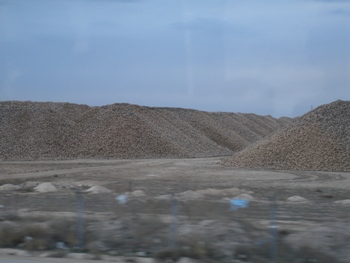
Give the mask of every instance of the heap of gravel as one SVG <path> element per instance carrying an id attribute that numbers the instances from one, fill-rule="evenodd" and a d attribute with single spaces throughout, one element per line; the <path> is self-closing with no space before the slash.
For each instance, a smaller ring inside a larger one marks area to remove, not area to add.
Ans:
<path id="1" fill-rule="evenodd" d="M 50 192 L 56 192 L 58 189 L 57 190 L 56 186 L 49 182 L 45 182 L 40 184 L 34 188 L 35 191 L 43 193 Z"/>
<path id="2" fill-rule="evenodd" d="M 96 185 L 86 190 L 87 193 L 99 194 L 104 193 L 111 193 L 112 191 L 104 187 L 99 185 Z"/>
<path id="3" fill-rule="evenodd" d="M 0 191 L 12 191 L 17 190 L 21 188 L 20 186 L 11 184 L 5 184 L 0 186 Z"/>
<path id="4" fill-rule="evenodd" d="M 350 171 L 350 102 L 338 100 L 332 103 L 321 106 L 299 118 L 292 125 L 265 138 L 227 159 L 223 163 L 228 166 L 275 169 L 296 170 L 333 171 Z"/>
<path id="5" fill-rule="evenodd" d="M 161 108 L 145 107 L 127 104 L 116 104 L 99 107 L 66 103 L 4 101 L 0 103 L 0 160 L 68 159 L 79 158 L 155 158 L 178 157 L 201 157 L 231 155 L 277 130 L 290 124 L 293 119 L 285 118 L 276 119 L 270 116 L 260 116 L 252 114 L 228 113 L 213 113 L 187 109 L 173 108 Z"/>

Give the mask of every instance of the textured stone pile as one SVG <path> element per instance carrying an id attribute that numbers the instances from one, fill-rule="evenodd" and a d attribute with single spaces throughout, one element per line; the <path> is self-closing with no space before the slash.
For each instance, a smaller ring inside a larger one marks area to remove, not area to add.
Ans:
<path id="1" fill-rule="evenodd" d="M 255 168 L 275 169 L 298 170 L 331 171 L 350 171 L 350 101 L 337 101 L 321 106 L 299 118 L 290 126 L 273 134 L 268 136 L 240 152 L 225 160 L 224 164 L 228 166 Z"/>
<path id="2" fill-rule="evenodd" d="M 230 155 L 245 148 L 252 143 L 290 124 L 292 120 L 288 118 L 275 119 L 270 116 L 259 116 L 252 114 L 214 113 L 178 108 L 156 108 L 125 104 L 116 104 L 98 107 L 65 103 L 50 103 L 5 101 L 0 103 L 0 160 L 68 159 L 73 158 L 156 158 L 179 157 L 198 157 Z"/>

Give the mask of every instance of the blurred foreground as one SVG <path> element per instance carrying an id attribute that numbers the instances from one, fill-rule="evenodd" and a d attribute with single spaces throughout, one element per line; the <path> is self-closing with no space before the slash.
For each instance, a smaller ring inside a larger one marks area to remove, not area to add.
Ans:
<path id="1" fill-rule="evenodd" d="M 0 211 L 0 254 L 33 255 L 43 257 L 100 259 L 117 262 L 304 262 L 349 262 L 350 249 L 349 216 L 349 173 L 336 173 L 277 171 L 262 171 L 235 169 L 220 166 L 218 158 L 199 159 L 105 160 L 50 161 L 44 162 L 1 162 Z"/>

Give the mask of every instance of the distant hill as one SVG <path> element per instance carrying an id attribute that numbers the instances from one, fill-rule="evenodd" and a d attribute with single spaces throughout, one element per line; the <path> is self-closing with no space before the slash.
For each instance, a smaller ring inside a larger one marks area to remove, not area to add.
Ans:
<path id="1" fill-rule="evenodd" d="M 261 140 L 240 152 L 225 160 L 224 164 L 228 166 L 259 168 L 297 170 L 339 171 L 350 171 L 350 101 L 337 101 L 321 106 L 299 118 L 289 127 Z"/>
<path id="2" fill-rule="evenodd" d="M 0 103 L 0 160 L 68 159 L 75 158 L 156 158 L 179 157 L 198 157 L 230 155 L 242 149 L 292 122 L 291 118 L 284 118 L 276 119 L 270 116 L 260 116 L 252 114 L 228 113 L 213 113 L 188 109 L 172 108 L 161 108 L 145 107 L 127 104 L 116 104 L 99 107 L 66 103 L 4 101 Z"/>

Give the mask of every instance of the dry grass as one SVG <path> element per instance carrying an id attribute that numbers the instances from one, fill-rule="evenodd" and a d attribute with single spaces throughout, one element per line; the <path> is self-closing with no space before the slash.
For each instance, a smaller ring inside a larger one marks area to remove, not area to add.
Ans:
<path id="1" fill-rule="evenodd" d="M 79 243 L 76 222 L 71 220 L 56 220 L 39 223 L 34 222 L 27 219 L 21 218 L 20 220 L 13 222 L 3 222 L 0 226 L 0 247 L 6 247 L 15 248 L 17 247 L 26 249 L 31 251 L 55 249 L 57 242 L 61 242 L 71 249 L 75 248 Z M 85 229 L 84 232 L 84 242 L 90 242 L 93 238 L 90 232 Z"/>
<path id="2" fill-rule="evenodd" d="M 316 250 L 310 247 L 303 247 L 296 250 L 286 245 L 283 242 L 279 244 L 275 255 L 271 253 L 271 248 L 269 243 L 265 244 L 261 246 L 240 246 L 235 249 L 235 258 L 240 260 L 257 263 L 268 263 L 272 262 L 279 263 L 331 263 L 340 263 L 339 260 L 329 255 L 322 252 L 323 251 Z"/>

